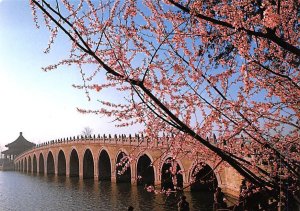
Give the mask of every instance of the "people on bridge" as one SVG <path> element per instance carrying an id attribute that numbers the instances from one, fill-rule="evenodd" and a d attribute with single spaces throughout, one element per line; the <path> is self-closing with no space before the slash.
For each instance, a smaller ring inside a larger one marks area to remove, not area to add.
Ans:
<path id="1" fill-rule="evenodd" d="M 186 201 L 186 197 L 183 195 L 182 194 L 181 199 L 178 203 L 177 205 L 178 207 L 178 211 L 188 211 L 190 210 L 189 205 L 190 204 Z"/>
<path id="2" fill-rule="evenodd" d="M 215 192 L 214 195 L 214 206 L 213 204 L 214 210 L 223 209 L 227 208 L 227 204 L 224 202 L 225 198 L 225 194 L 222 191 L 220 187 L 217 187 Z"/>

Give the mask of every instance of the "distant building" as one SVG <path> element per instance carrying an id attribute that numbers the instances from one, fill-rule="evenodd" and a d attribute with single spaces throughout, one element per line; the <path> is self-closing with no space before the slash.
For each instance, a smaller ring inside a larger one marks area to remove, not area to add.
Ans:
<path id="1" fill-rule="evenodd" d="M 35 144 L 26 140 L 23 136 L 22 132 L 20 132 L 20 134 L 18 138 L 14 141 L 4 146 L 8 148 L 8 149 L 4 151 L 2 151 L 3 156 L 4 154 L 4 159 L 0 159 L 0 171 L 1 169 L 1 165 L 3 170 L 8 170 L 13 170 L 13 162 L 12 162 L 15 157 L 25 151 L 34 147 L 35 145 Z M 11 168 L 11 162 L 12 164 L 12 169 Z"/>

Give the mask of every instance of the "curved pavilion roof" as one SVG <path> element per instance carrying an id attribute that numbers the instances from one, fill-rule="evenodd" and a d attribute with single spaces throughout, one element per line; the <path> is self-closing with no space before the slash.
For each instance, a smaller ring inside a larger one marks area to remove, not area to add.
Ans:
<path id="1" fill-rule="evenodd" d="M 8 149 L 2 152 L 2 154 L 11 155 L 17 155 L 35 146 L 35 144 L 31 142 L 30 142 L 24 138 L 22 132 L 20 132 L 20 134 L 18 138 L 14 141 L 4 146 L 8 148 Z"/>

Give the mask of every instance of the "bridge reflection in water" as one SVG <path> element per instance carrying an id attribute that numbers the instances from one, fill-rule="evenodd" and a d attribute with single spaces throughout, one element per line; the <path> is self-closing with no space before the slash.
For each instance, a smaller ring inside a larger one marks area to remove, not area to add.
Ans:
<path id="1" fill-rule="evenodd" d="M 127 206 L 132 205 L 137 210 L 171 211 L 176 210 L 176 206 L 180 195 L 171 195 L 167 197 L 163 194 L 156 195 L 152 193 L 148 193 L 142 186 L 137 186 L 126 183 L 112 183 L 109 181 L 96 181 L 92 179 L 88 179 L 82 180 L 77 177 L 70 177 L 50 175 L 46 176 L 31 175 L 27 174 L 22 174 L 15 172 L 0 172 L 0 182 L 1 186 L 0 191 L 0 210 L 95 210 L 99 211 L 116 210 L 126 210 Z M 186 192 L 185 194 L 190 204 L 192 210 L 206 211 L 211 210 L 212 204 L 212 197 L 205 193 Z"/>
<path id="2" fill-rule="evenodd" d="M 168 141 L 157 141 L 150 143 L 147 139 L 137 136 L 134 137 L 116 136 L 114 138 L 103 136 L 94 137 L 85 138 L 71 138 L 52 141 L 38 145 L 34 148 L 18 156 L 15 160 L 15 170 L 29 174 L 46 175 L 59 175 L 69 177 L 77 177 L 80 179 L 89 179 L 93 178 L 96 181 L 104 181 L 108 180 L 118 183 L 128 183 L 140 185 L 154 185 L 163 189 L 182 189 L 195 191 L 199 190 L 203 191 L 213 191 L 217 186 L 221 187 L 224 192 L 235 196 L 239 192 L 239 187 L 242 177 L 231 167 L 219 165 L 216 169 L 217 161 L 210 160 L 200 163 L 183 155 L 178 156 L 179 159 L 174 160 L 170 154 L 165 153 L 168 145 Z M 133 159 L 128 162 L 132 157 Z"/>

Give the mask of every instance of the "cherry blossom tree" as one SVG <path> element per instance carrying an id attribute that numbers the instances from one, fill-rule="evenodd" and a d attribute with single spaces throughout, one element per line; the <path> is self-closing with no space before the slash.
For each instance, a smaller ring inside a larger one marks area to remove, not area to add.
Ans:
<path id="1" fill-rule="evenodd" d="M 73 87 L 86 90 L 88 98 L 91 92 L 101 92 L 107 89 L 112 89 L 124 98 L 115 102 L 102 99 L 98 110 L 90 110 L 78 109 L 79 111 L 110 116 L 114 117 L 119 127 L 124 127 L 135 124 L 145 124 L 144 135 L 153 139 L 163 135 L 173 138 L 171 149 L 174 155 L 184 151 L 193 157 L 198 153 L 223 161 L 234 168 L 243 176 L 255 184 L 268 187 L 279 192 L 281 187 L 280 180 L 289 178 L 299 187 L 300 167 L 299 143 L 300 91 L 300 80 L 299 65 L 300 59 L 299 36 L 299 1 L 210 0 L 206 1 L 194 0 L 113 1 L 109 0 L 98 1 L 82 0 L 76 2 L 65 0 L 58 1 L 30 0 L 36 26 L 45 25 L 50 33 L 50 40 L 45 52 L 49 52 L 58 34 L 63 33 L 70 41 L 69 57 L 44 68 L 47 72 L 65 65 L 76 66 L 80 71 L 83 83 Z"/>

